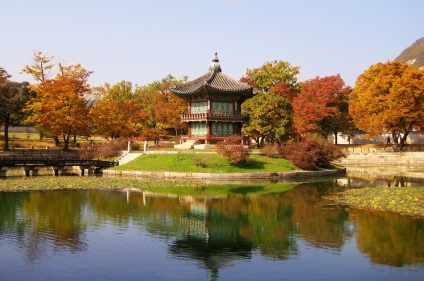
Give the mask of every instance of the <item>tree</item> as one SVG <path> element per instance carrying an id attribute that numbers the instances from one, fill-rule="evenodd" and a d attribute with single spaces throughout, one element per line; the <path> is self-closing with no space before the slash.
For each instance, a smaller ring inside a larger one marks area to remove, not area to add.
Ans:
<path id="1" fill-rule="evenodd" d="M 396 62 L 388 62 L 386 63 L 379 63 L 371 66 L 362 74 L 357 79 L 349 105 L 349 111 L 356 126 L 361 129 L 369 131 L 372 135 L 376 135 L 384 133 L 391 133 L 394 142 L 402 148 L 406 141 L 408 134 L 414 129 L 418 129 L 424 121 L 424 71 L 418 69 L 417 67 Z"/>
<path id="2" fill-rule="evenodd" d="M 106 83 L 102 86 L 96 87 L 92 90 L 97 94 L 97 98 L 102 99 L 108 101 L 115 101 L 124 102 L 129 100 L 134 101 L 138 100 L 136 95 L 131 82 L 122 80 L 122 81 L 115 84 L 111 86 L 109 83 Z"/>
<path id="3" fill-rule="evenodd" d="M 41 82 L 37 87 L 37 92 L 36 97 L 31 100 L 28 105 L 28 109 L 32 114 L 28 120 L 36 124 L 36 128 L 55 136 L 62 136 L 64 143 L 64 150 L 69 149 L 69 140 L 71 136 L 78 135 L 88 135 L 88 112 L 87 101 L 83 96 L 91 91 L 87 81 L 92 72 L 86 70 L 78 64 L 65 67 L 61 67 L 61 73 L 57 74 L 55 79 L 48 79 Z"/>
<path id="4" fill-rule="evenodd" d="M 0 83 L 5 83 L 11 76 L 12 75 L 8 74 L 6 70 L 4 70 L 1 66 L 0 69 Z"/>
<path id="5" fill-rule="evenodd" d="M 34 80 L 38 83 L 44 82 L 52 75 L 52 71 L 55 65 L 51 62 L 54 57 L 45 55 L 40 51 L 33 51 L 32 65 L 26 65 L 22 72 L 31 75 Z M 58 136 L 53 136 L 54 142 L 55 140 L 55 145 L 59 145 L 59 140 Z M 34 84 L 30 86 L 33 90 L 37 90 L 38 84 Z M 43 139 L 43 131 L 39 131 L 40 136 L 40 140 Z"/>
<path id="6" fill-rule="evenodd" d="M 127 138 L 138 136 L 142 133 L 143 125 L 144 121 L 148 118 L 147 112 L 140 107 L 137 103 L 129 100 L 125 101 L 112 101 L 102 100 L 91 108 L 89 115 L 94 132 L 92 132 L 105 138 L 113 140 L 120 137 Z"/>
<path id="7" fill-rule="evenodd" d="M 292 123 L 293 112 L 291 102 L 300 90 L 300 86 L 296 77 L 299 73 L 300 67 L 290 65 L 290 63 L 282 61 L 275 61 L 271 62 L 267 62 L 259 68 L 246 70 L 246 76 L 242 77 L 241 81 L 246 82 L 255 88 L 255 92 L 256 96 L 244 102 L 242 106 L 242 111 L 250 115 L 250 123 L 243 126 L 243 133 L 247 134 L 257 142 L 258 146 L 264 142 L 264 140 L 281 142 L 290 138 L 294 132 L 292 128 Z"/>
<path id="8" fill-rule="evenodd" d="M 351 118 L 348 112 L 348 101 L 351 88 L 345 85 L 344 80 L 338 75 L 320 78 L 320 77 L 303 82 L 300 94 L 293 99 L 294 121 L 295 128 L 300 135 L 313 134 L 317 134 L 325 137 L 329 134 L 334 134 L 335 140 L 335 144 L 337 144 L 337 133 L 351 131 L 353 126 Z"/>
<path id="9" fill-rule="evenodd" d="M 242 82 L 246 82 L 256 89 L 256 92 L 259 93 L 273 92 L 278 94 L 291 96 L 300 91 L 300 86 L 295 75 L 299 74 L 300 67 L 295 66 L 291 66 L 288 62 L 276 60 L 272 62 L 267 62 L 259 68 L 247 69 L 246 76 L 241 79 Z"/>
<path id="10" fill-rule="evenodd" d="M 54 64 L 50 63 L 51 61 L 54 57 L 45 55 L 40 51 L 33 51 L 33 64 L 31 65 L 27 65 L 22 71 L 32 76 L 34 80 L 38 82 L 42 82 L 48 79 L 54 66 Z"/>
<path id="11" fill-rule="evenodd" d="M 147 123 L 146 137 L 154 139 L 156 143 L 161 136 L 165 135 L 167 129 L 174 129 L 177 136 L 178 130 L 183 128 L 185 124 L 181 124 L 179 113 L 186 109 L 186 104 L 183 99 L 177 97 L 170 92 L 171 88 L 180 84 L 186 81 L 188 77 L 184 77 L 181 79 L 177 79 L 171 75 L 169 75 L 164 78 L 142 87 L 138 87 L 136 90 L 140 102 L 142 106 L 149 114 L 149 119 Z"/>
<path id="12" fill-rule="evenodd" d="M 153 106 L 153 109 L 156 114 L 156 123 L 157 127 L 164 129 L 172 129 L 175 131 L 175 135 L 178 135 L 178 130 L 184 127 L 182 123 L 179 114 L 184 111 L 185 111 L 187 106 L 184 100 L 168 92 L 169 93 L 163 94 L 159 94 L 157 101 Z"/>
<path id="13" fill-rule="evenodd" d="M 249 123 L 244 125 L 242 129 L 243 134 L 251 136 L 256 142 L 259 147 L 266 140 L 273 142 L 280 142 L 288 140 L 293 135 L 292 126 L 292 116 L 293 114 L 292 107 L 289 101 L 276 94 L 268 93 L 269 94 L 260 93 L 249 99 L 242 104 L 242 112 L 247 113 L 250 117 Z"/>
<path id="14" fill-rule="evenodd" d="M 24 120 L 26 116 L 23 110 L 25 106 L 26 102 L 34 96 L 34 92 L 30 90 L 28 82 L 24 82 L 20 83 L 10 81 L 5 78 L 4 82 L 0 82 L 0 120 L 4 125 L 4 145 L 3 150 L 5 151 L 9 150 L 9 138 L 8 129 L 10 125 L 17 124 Z M 10 78 L 10 75 L 5 75 L 8 73 L 4 72 L 1 77 L 6 77 Z"/>

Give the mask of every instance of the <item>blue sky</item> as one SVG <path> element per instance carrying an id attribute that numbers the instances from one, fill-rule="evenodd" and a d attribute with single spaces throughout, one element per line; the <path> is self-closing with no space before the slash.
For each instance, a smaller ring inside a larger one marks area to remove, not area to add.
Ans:
<path id="1" fill-rule="evenodd" d="M 145 85 L 171 74 L 179 78 L 188 75 L 190 80 L 207 72 L 216 50 L 224 73 L 237 80 L 245 74 L 246 70 L 259 67 L 268 61 L 282 60 L 301 67 L 299 81 L 331 75 L 340 74 L 348 85 L 354 86 L 356 78 L 372 64 L 395 59 L 403 50 L 424 35 L 424 0 L 235 0 L 114 0 L 0 0 L 0 66 L 7 70 L 15 81 L 32 81 L 30 76 L 20 73 L 24 66 L 31 63 L 33 50 L 39 50 L 48 55 L 55 56 L 55 61 L 64 64 L 80 64 L 88 70 L 94 71 L 89 81 L 91 86 L 98 86 L 107 82 L 113 84 L 122 80 L 130 81 L 134 84 Z"/>

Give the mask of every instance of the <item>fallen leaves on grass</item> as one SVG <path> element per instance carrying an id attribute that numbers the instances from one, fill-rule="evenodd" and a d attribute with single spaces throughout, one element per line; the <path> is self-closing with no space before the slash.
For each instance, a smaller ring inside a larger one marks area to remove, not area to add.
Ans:
<path id="1" fill-rule="evenodd" d="M 370 188 L 350 189 L 336 196 L 328 197 L 325 199 L 340 205 L 347 205 L 351 207 L 366 209 L 388 211 L 394 212 L 406 215 L 424 216 L 424 188 L 412 188 L 408 187 L 396 188 L 388 188 L 382 187 L 380 188 Z"/>

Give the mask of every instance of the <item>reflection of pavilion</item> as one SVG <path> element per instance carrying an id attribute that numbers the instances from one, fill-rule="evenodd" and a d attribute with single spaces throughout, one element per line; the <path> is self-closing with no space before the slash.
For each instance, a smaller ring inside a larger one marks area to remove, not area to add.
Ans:
<path id="1" fill-rule="evenodd" d="M 177 239 L 170 247 L 170 252 L 178 257 L 188 258 L 196 261 L 200 261 L 208 271 L 209 280 L 217 280 L 219 269 L 228 266 L 234 261 L 245 259 L 249 259 L 251 256 L 252 244 L 241 237 L 239 233 L 239 224 L 213 211 L 208 209 L 206 202 L 199 202 L 192 199 L 185 202 L 189 204 L 189 214 L 181 218 L 181 227 L 186 230 L 185 235 Z"/>

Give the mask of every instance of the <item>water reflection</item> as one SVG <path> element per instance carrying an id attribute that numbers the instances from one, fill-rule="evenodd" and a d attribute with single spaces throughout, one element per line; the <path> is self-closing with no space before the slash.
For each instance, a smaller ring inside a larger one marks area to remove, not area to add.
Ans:
<path id="1" fill-rule="evenodd" d="M 389 266 L 401 267 L 407 265 L 418 265 L 423 264 L 424 252 L 424 224 L 413 219 L 407 220 L 401 215 L 384 212 L 371 212 L 363 210 L 351 210 L 351 219 L 357 232 L 356 239 L 359 250 L 368 255 L 373 263 L 391 265 Z"/>
<path id="2" fill-rule="evenodd" d="M 287 192 L 257 193 L 263 189 L 260 185 L 234 186 L 229 194 L 214 197 L 196 196 L 157 195 L 148 192 L 138 193 L 128 193 L 90 190 L 19 193 L 0 193 L 0 247 L 8 243 L 25 252 L 28 262 L 40 260 L 53 253 L 83 253 L 91 248 L 87 236 L 95 230 L 107 224 L 124 231 L 135 228 L 167 241 L 168 253 L 176 259 L 184 259 L 194 261 L 207 271 L 210 279 L 218 278 L 220 270 L 231 266 L 238 261 L 250 260 L 253 253 L 259 253 L 263 257 L 273 260 L 288 260 L 299 256 L 299 242 L 305 243 L 314 249 L 325 249 L 339 254 L 348 240 L 355 238 L 359 250 L 368 256 L 372 263 L 399 267 L 407 265 L 424 266 L 424 220 L 394 214 L 326 207 L 322 205 L 322 196 L 328 196 L 346 188 L 334 181 L 297 184 Z"/>

